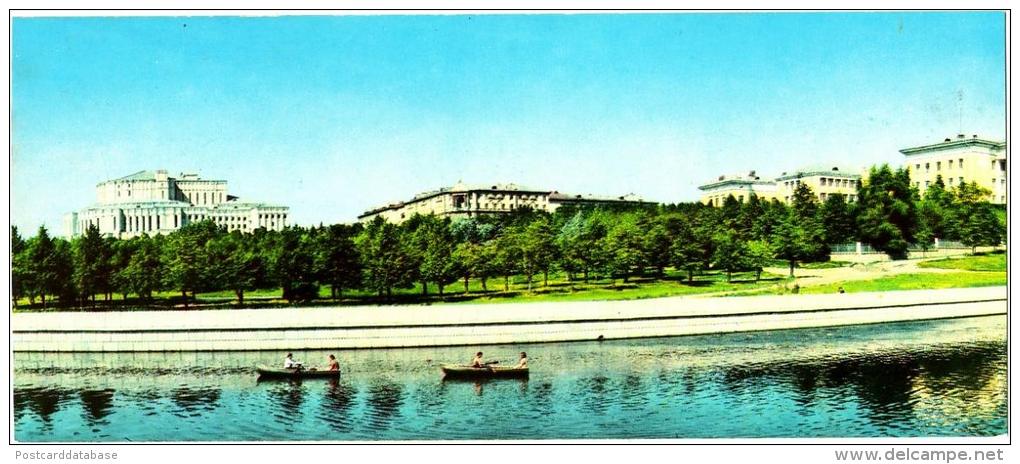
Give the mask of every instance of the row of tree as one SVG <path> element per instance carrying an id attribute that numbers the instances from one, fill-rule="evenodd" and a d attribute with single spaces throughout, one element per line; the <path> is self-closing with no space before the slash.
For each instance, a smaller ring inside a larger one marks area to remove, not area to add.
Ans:
<path id="1" fill-rule="evenodd" d="M 398 225 L 378 219 L 367 224 L 291 227 L 279 231 L 227 232 L 210 222 L 190 224 L 168 235 L 119 240 L 101 236 L 95 227 L 71 241 L 50 237 L 44 227 L 27 241 L 12 227 L 12 278 L 14 299 L 40 300 L 44 308 L 55 295 L 62 306 L 95 306 L 97 296 L 110 301 L 115 293 L 151 301 L 157 291 L 176 291 L 186 307 L 197 292 L 230 290 L 242 304 L 247 291 L 264 288 L 280 288 L 285 299 L 294 302 L 318 298 L 320 288 L 329 287 L 333 299 L 341 298 L 346 290 L 358 289 L 389 298 L 395 289 L 419 286 L 425 296 L 434 288 L 440 294 L 459 279 L 466 293 L 475 278 L 487 292 L 490 279 L 501 278 L 503 291 L 509 291 L 512 276 L 523 276 L 529 291 L 539 276 L 545 286 L 551 272 L 562 271 L 570 282 L 604 278 L 627 280 L 639 274 L 661 279 L 669 267 L 684 273 L 688 282 L 709 268 L 727 273 L 752 270 L 759 279 L 763 268 L 780 258 L 788 263 L 791 276 L 798 261 L 826 261 L 831 245 L 862 241 L 897 258 L 905 255 L 909 246 L 929 247 L 936 237 L 975 246 L 1001 243 L 1006 227 L 984 199 L 987 192 L 969 183 L 947 190 L 939 179 L 922 200 L 910 185 L 908 172 L 884 167 L 873 169 L 868 182 L 859 189 L 859 202 L 849 203 L 840 195 L 831 195 L 821 204 L 807 186 L 799 186 L 790 205 L 751 198 L 743 204 L 730 196 L 719 209 L 696 203 L 642 207 L 579 209 L 565 207 L 552 214 L 523 210 L 500 216 L 484 216 L 453 221 L 432 216 L 416 216 Z"/>

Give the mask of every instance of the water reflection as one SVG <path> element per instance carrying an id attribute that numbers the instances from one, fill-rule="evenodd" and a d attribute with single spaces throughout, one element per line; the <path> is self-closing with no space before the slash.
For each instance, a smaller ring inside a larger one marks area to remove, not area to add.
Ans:
<path id="1" fill-rule="evenodd" d="M 369 418 L 369 426 L 375 430 L 384 430 L 388 428 L 391 421 L 400 415 L 400 406 L 404 403 L 403 394 L 403 388 L 396 384 L 380 380 L 375 384 L 371 386 L 368 392 Z"/>
<path id="2" fill-rule="evenodd" d="M 327 424 L 333 430 L 340 433 L 346 433 L 351 431 L 353 427 L 353 423 L 350 414 L 351 408 L 356 398 L 356 392 L 350 385 L 340 382 L 339 379 L 329 379 L 324 386 L 323 400 L 318 412 L 317 416 Z"/>
<path id="3" fill-rule="evenodd" d="M 1007 397 L 1005 318 L 980 319 L 865 327 L 836 332 L 813 330 L 722 336 L 528 346 L 533 362 L 531 379 L 442 380 L 435 365 L 422 359 L 453 359 L 462 349 L 369 350 L 341 354 L 345 378 L 258 383 L 250 366 L 276 354 L 250 353 L 187 356 L 143 354 L 118 360 L 90 354 L 78 360 L 65 354 L 15 357 L 14 400 L 15 438 L 20 441 L 171 440 L 301 440 L 684 437 L 976 436 L 1005 434 Z M 485 351 L 511 358 L 521 346 L 489 347 Z M 302 359 L 315 359 L 312 352 L 301 354 Z M 87 366 L 92 361 L 113 367 Z"/>
<path id="4" fill-rule="evenodd" d="M 306 388 L 302 381 L 297 379 L 270 383 L 268 390 L 268 397 L 270 404 L 273 408 L 273 417 L 285 424 L 293 424 L 299 422 L 303 413 L 301 408 L 304 402 L 306 393 Z"/>
<path id="5" fill-rule="evenodd" d="M 107 388 L 100 390 L 83 390 L 79 392 L 79 397 L 83 405 L 87 420 L 91 425 L 99 422 L 110 413 L 114 395 L 114 389 Z"/>
<path id="6" fill-rule="evenodd" d="M 29 387 L 25 388 L 15 388 L 13 395 L 16 422 L 27 412 L 31 412 L 47 424 L 51 422 L 51 417 L 71 398 L 72 394 L 70 390 L 54 387 Z"/>

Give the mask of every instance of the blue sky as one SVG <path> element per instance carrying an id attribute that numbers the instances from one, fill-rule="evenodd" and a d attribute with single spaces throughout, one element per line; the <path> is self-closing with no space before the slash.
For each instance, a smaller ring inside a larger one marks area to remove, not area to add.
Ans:
<path id="1" fill-rule="evenodd" d="M 63 214 L 94 203 L 96 183 L 144 169 L 198 172 L 208 178 L 226 179 L 232 195 L 291 206 L 292 221 L 301 225 L 353 221 L 361 211 L 461 180 L 468 183 L 510 182 L 573 193 L 619 195 L 632 192 L 655 201 L 672 202 L 697 200 L 699 184 L 723 174 L 754 169 L 767 176 L 818 162 L 860 166 L 901 162 L 900 148 L 939 141 L 961 130 L 958 94 L 963 93 L 963 132 L 1004 139 L 1004 16 L 1000 13 L 827 13 L 285 17 L 14 18 L 12 40 L 12 223 L 30 231 L 43 224 L 59 234 Z"/>

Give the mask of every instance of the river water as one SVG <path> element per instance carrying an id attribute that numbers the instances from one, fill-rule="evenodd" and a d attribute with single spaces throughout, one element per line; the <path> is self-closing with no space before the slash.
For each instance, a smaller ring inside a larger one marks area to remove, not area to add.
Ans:
<path id="1" fill-rule="evenodd" d="M 952 436 L 988 436 L 1006 434 L 1007 400 L 1006 317 L 991 317 L 850 327 L 615 341 L 478 347 L 490 358 L 512 363 L 518 351 L 527 350 L 532 364 L 529 380 L 441 381 L 439 362 L 469 362 L 476 347 L 337 351 L 344 375 L 339 381 L 321 380 L 258 382 L 252 367 L 282 363 L 283 352 L 66 354 L 16 353 L 13 385 L 15 440 L 23 442 L 438 440 L 553 439 Z M 295 352 L 295 358 L 310 364 L 324 363 L 329 351 Z"/>

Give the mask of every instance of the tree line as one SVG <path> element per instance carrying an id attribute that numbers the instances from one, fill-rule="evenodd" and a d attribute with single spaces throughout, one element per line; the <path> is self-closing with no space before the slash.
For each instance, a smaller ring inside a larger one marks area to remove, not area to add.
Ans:
<path id="1" fill-rule="evenodd" d="M 730 197 L 718 208 L 698 203 L 600 208 L 562 207 L 552 214 L 524 209 L 504 215 L 451 220 L 417 215 L 398 225 L 377 219 L 366 224 L 291 227 L 278 231 L 228 232 L 209 221 L 188 225 L 168 235 L 144 236 L 121 240 L 102 236 L 94 226 L 72 241 L 51 237 L 43 226 L 28 240 L 11 227 L 13 304 L 26 297 L 31 304 L 89 307 L 116 294 L 151 302 L 155 292 L 176 292 L 186 308 L 198 292 L 232 291 L 241 305 L 246 293 L 257 289 L 281 289 L 283 298 L 293 303 L 314 300 L 325 286 L 335 301 L 351 290 L 369 291 L 381 298 L 391 297 L 394 290 L 419 286 L 424 296 L 435 290 L 441 296 L 458 281 L 466 293 L 475 278 L 487 292 L 493 279 L 503 291 L 510 291 L 512 276 L 523 276 L 527 290 L 547 283 L 551 272 L 562 272 L 570 282 L 604 279 L 663 278 L 668 267 L 683 273 L 688 284 L 708 270 L 724 272 L 729 280 L 735 272 L 752 272 L 758 280 L 763 268 L 780 259 L 788 264 L 791 277 L 798 262 L 827 261 L 831 245 L 861 241 L 895 258 L 905 257 L 909 247 L 930 248 L 935 238 L 959 241 L 972 247 L 1000 244 L 1005 238 L 1005 224 L 985 199 L 989 192 L 971 183 L 947 189 L 939 178 L 922 199 L 910 184 L 908 170 L 873 167 L 867 182 L 859 188 L 858 202 L 847 202 L 842 195 L 831 195 L 822 203 L 806 184 L 797 187 L 790 205 L 751 196 L 745 203 Z"/>

